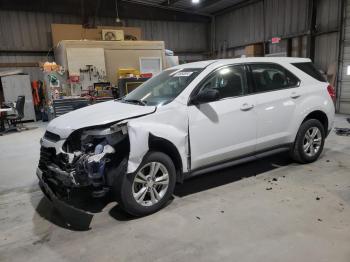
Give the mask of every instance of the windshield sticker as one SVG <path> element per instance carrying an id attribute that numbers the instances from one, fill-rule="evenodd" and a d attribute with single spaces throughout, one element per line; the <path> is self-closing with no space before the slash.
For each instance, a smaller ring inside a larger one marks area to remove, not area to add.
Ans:
<path id="1" fill-rule="evenodd" d="M 194 73 L 192 72 L 179 72 L 175 74 L 174 73 L 173 77 L 187 77 L 192 75 Z"/>

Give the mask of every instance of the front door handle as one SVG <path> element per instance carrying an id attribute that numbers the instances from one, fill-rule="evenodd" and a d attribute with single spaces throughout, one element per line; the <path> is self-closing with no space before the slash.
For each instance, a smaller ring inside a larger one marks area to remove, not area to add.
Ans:
<path id="1" fill-rule="evenodd" d="M 254 108 L 254 105 L 252 104 L 245 103 L 241 106 L 240 110 L 241 108 L 241 111 L 248 111 Z"/>
<path id="2" fill-rule="evenodd" d="M 295 92 L 293 92 L 290 97 L 293 99 L 296 99 L 300 97 L 301 95 Z"/>

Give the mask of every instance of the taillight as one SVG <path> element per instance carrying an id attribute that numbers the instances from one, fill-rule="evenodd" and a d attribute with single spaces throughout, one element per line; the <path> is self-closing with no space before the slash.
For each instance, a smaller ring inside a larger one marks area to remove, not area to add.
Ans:
<path id="1" fill-rule="evenodd" d="M 327 90 L 330 96 L 335 103 L 336 100 L 336 93 L 334 88 L 330 85 L 328 85 L 327 88 Z"/>

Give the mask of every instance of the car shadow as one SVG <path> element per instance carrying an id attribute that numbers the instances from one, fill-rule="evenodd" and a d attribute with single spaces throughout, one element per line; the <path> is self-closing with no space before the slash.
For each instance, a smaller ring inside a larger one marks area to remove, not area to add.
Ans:
<path id="1" fill-rule="evenodd" d="M 137 219 L 137 217 L 131 215 L 125 212 L 122 208 L 117 202 L 116 205 L 112 208 L 109 211 L 109 215 L 115 219 L 119 221 L 129 221 Z"/>
<path id="2" fill-rule="evenodd" d="M 36 212 L 39 216 L 57 226 L 73 231 L 86 231 L 92 228 L 90 227 L 94 214 L 100 213 L 108 204 L 112 202 L 112 199 L 109 197 L 98 199 L 93 198 L 85 192 L 80 192 L 83 194 L 78 197 L 80 198 L 74 197 L 73 200 L 69 204 L 69 209 L 65 206 L 59 205 L 54 205 L 53 202 L 44 195 L 39 198 L 38 200 L 36 196 L 31 197 L 31 205 L 35 208 Z"/>
<path id="3" fill-rule="evenodd" d="M 287 153 L 279 153 L 281 154 L 273 155 L 268 157 L 262 158 L 258 158 L 254 161 L 249 162 L 235 166 L 212 172 L 201 175 L 191 178 L 187 180 L 182 184 L 178 184 L 175 189 L 174 195 L 179 197 L 183 197 L 192 194 L 196 193 L 227 184 L 232 183 L 241 179 L 258 175 L 292 163 L 292 161 Z"/>
<path id="4" fill-rule="evenodd" d="M 260 175 L 260 174 L 285 166 L 289 165 L 293 162 L 286 153 L 280 153 L 280 154 L 258 159 L 254 161 L 201 175 L 187 180 L 182 184 L 176 184 L 174 195 L 179 198 L 189 195 L 207 190 L 213 188 L 218 187 L 238 181 L 244 178 Z M 32 201 L 33 206 L 41 217 L 60 227 L 75 231 L 83 231 L 90 230 L 91 221 L 94 214 L 99 213 L 110 203 L 114 201 L 111 197 L 107 197 L 100 199 L 95 199 L 91 197 L 85 196 L 73 203 L 74 207 L 86 211 L 86 216 L 82 213 L 78 215 L 60 211 L 53 207 L 52 203 L 45 196 L 40 199 L 39 203 L 36 201 Z M 110 216 L 119 221 L 130 221 L 138 218 L 128 215 L 117 202 L 108 212 Z"/>
<path id="5" fill-rule="evenodd" d="M 213 107 L 209 104 L 201 104 L 196 106 L 210 121 L 214 123 L 218 123 L 219 119 L 217 114 Z"/>

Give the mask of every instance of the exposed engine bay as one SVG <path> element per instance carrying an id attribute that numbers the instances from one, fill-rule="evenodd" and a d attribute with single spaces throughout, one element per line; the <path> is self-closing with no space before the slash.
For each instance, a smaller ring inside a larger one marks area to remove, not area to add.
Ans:
<path id="1" fill-rule="evenodd" d="M 116 170 L 121 164 L 123 160 L 127 158 L 130 148 L 127 129 L 126 125 L 121 126 L 115 124 L 106 128 L 96 128 L 77 130 L 72 133 L 64 143 L 62 147 L 62 152 L 57 153 L 55 148 L 50 148 L 42 147 L 39 165 L 40 169 L 44 172 L 44 178 L 50 186 L 56 189 L 61 196 L 69 194 L 69 191 L 76 188 L 87 187 L 91 188 L 93 197 L 103 197 L 109 190 L 113 183 L 116 174 Z"/>

